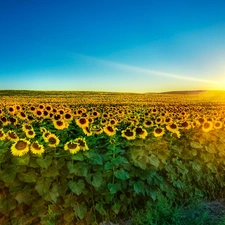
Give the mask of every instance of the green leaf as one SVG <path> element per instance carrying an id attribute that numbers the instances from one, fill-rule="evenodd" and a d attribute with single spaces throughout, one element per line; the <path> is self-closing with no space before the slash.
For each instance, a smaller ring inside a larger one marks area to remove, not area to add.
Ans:
<path id="1" fill-rule="evenodd" d="M 35 186 L 35 190 L 37 191 L 40 196 L 43 196 L 47 194 L 48 191 L 49 193 L 50 186 L 52 182 L 52 179 L 48 178 L 43 178 L 39 180 L 38 180 Z"/>
<path id="2" fill-rule="evenodd" d="M 217 173 L 217 169 L 215 165 L 212 163 L 208 163 L 206 164 L 209 169 L 214 173 Z"/>
<path id="3" fill-rule="evenodd" d="M 117 183 L 112 184 L 114 183 L 108 183 L 108 188 L 111 194 L 113 194 L 117 193 L 117 191 L 121 190 L 121 184 L 117 182 Z"/>
<path id="4" fill-rule="evenodd" d="M 20 157 L 13 157 L 12 162 L 13 164 L 18 165 L 28 165 L 30 160 L 30 155 L 28 154 L 26 154 Z"/>
<path id="5" fill-rule="evenodd" d="M 41 168 L 45 168 L 46 169 L 51 165 L 52 161 L 52 157 L 51 156 L 47 156 L 44 158 L 38 158 L 36 161 L 37 163 Z"/>
<path id="6" fill-rule="evenodd" d="M 59 175 L 59 168 L 58 170 L 57 165 L 51 165 L 51 166 L 47 168 L 49 169 L 42 169 L 41 172 L 42 176 L 45 177 L 55 177 Z"/>
<path id="7" fill-rule="evenodd" d="M 113 166 L 111 162 L 106 162 L 106 164 L 104 166 L 104 170 L 110 170 L 114 167 Z"/>
<path id="8" fill-rule="evenodd" d="M 198 142 L 194 141 L 193 141 L 190 143 L 191 147 L 199 149 L 204 147 Z"/>
<path id="9" fill-rule="evenodd" d="M 85 216 L 87 211 L 87 207 L 85 203 L 83 202 L 80 204 L 78 203 L 74 206 L 75 214 L 79 219 L 83 219 Z"/>
<path id="10" fill-rule="evenodd" d="M 118 167 L 123 164 L 128 163 L 127 159 L 121 156 L 116 156 L 118 157 L 114 158 L 111 160 L 112 164 L 113 164 L 117 167 Z"/>
<path id="11" fill-rule="evenodd" d="M 7 196 L 5 197 L 0 199 L 0 212 L 6 216 L 10 216 L 10 212 L 14 209 L 16 208 L 17 204 L 17 203 L 11 196 Z"/>
<path id="12" fill-rule="evenodd" d="M 84 159 L 83 152 L 79 151 L 78 153 L 72 155 L 71 158 L 72 160 L 83 161 L 84 161 Z"/>
<path id="13" fill-rule="evenodd" d="M 141 169 L 145 170 L 147 167 L 146 161 L 146 157 L 142 157 L 137 160 L 135 161 L 134 162 L 135 165 L 140 167 Z"/>
<path id="14" fill-rule="evenodd" d="M 31 157 L 30 160 L 29 167 L 34 168 L 38 168 L 41 167 L 37 164 L 36 160 L 38 159 Z"/>
<path id="15" fill-rule="evenodd" d="M 15 197 L 16 201 L 17 199 L 18 204 L 24 203 L 28 205 L 32 202 L 33 199 L 31 198 L 34 196 L 31 196 L 31 188 L 24 188 L 26 189 L 22 189 L 18 191 Z"/>
<path id="16" fill-rule="evenodd" d="M 157 197 L 157 196 L 156 192 L 148 188 L 146 190 L 146 194 L 150 197 L 151 197 L 153 201 L 155 201 Z"/>
<path id="17" fill-rule="evenodd" d="M 90 164 L 95 165 L 103 165 L 103 161 L 101 155 L 96 153 L 92 154 L 90 159 L 89 160 Z"/>
<path id="18" fill-rule="evenodd" d="M 57 168 L 60 169 L 64 166 L 65 162 L 66 161 L 62 158 L 58 159 L 60 160 L 54 161 L 54 162 Z"/>
<path id="19" fill-rule="evenodd" d="M 129 179 L 130 177 L 129 173 L 128 173 L 123 169 L 122 169 L 115 171 L 114 174 L 116 178 L 123 180 Z"/>
<path id="20" fill-rule="evenodd" d="M 76 194 L 79 195 L 85 190 L 85 184 L 83 180 L 84 179 L 80 179 L 78 182 L 70 181 L 69 180 L 68 185 L 71 191 Z"/>
<path id="21" fill-rule="evenodd" d="M 195 170 L 197 172 L 201 171 L 201 165 L 196 162 L 192 162 L 191 164 L 194 171 Z"/>
<path id="22" fill-rule="evenodd" d="M 209 145 L 211 146 L 205 146 L 206 151 L 212 154 L 215 153 L 216 153 L 216 149 L 214 145 Z"/>
<path id="23" fill-rule="evenodd" d="M 140 193 L 144 195 L 145 193 L 145 185 L 143 181 L 138 181 L 134 183 L 133 186 L 134 190 L 136 194 L 140 194 Z"/>
<path id="24" fill-rule="evenodd" d="M 22 181 L 27 183 L 31 183 L 36 182 L 37 178 L 37 173 L 36 175 L 35 171 L 28 171 L 30 172 L 23 173 L 19 173 L 18 175 L 18 179 Z"/>
<path id="25" fill-rule="evenodd" d="M 66 222 L 70 222 L 73 221 L 75 216 L 74 215 L 74 211 L 71 209 L 65 209 L 63 212 L 63 218 Z M 70 223 L 68 224 L 72 224 L 74 223 Z"/>
<path id="26" fill-rule="evenodd" d="M 95 209 L 102 215 L 107 215 L 107 214 L 102 204 L 101 203 L 97 203 L 95 206 Z"/>
<path id="27" fill-rule="evenodd" d="M 156 158 L 158 157 L 153 154 L 151 154 L 149 158 L 148 157 L 149 163 L 158 168 L 159 164 L 160 163 L 158 158 Z"/>
<path id="28" fill-rule="evenodd" d="M 85 216 L 85 219 L 88 225 L 89 224 L 94 225 L 95 220 L 95 216 L 93 212 L 92 211 L 88 211 Z M 96 225 L 98 225 L 97 222 Z"/>
<path id="29" fill-rule="evenodd" d="M 91 184 L 95 187 L 100 187 L 103 181 L 103 174 L 100 172 L 98 172 L 94 174 L 93 175 Z"/>
<path id="30" fill-rule="evenodd" d="M 58 189 L 58 184 L 54 183 L 53 184 L 51 189 L 48 193 L 47 191 L 47 195 L 43 198 L 46 200 L 52 201 L 52 202 L 56 203 L 59 196 Z"/>
<path id="31" fill-rule="evenodd" d="M 120 210 L 121 206 L 122 205 L 118 202 L 117 202 L 113 204 L 111 208 L 114 212 L 116 214 L 118 214 Z"/>
<path id="32" fill-rule="evenodd" d="M 72 162 L 68 162 L 67 165 L 67 167 L 70 173 L 73 174 L 77 175 L 78 176 L 82 176 L 86 177 L 88 173 L 88 164 L 83 162 L 79 162 L 74 164 Z"/>
<path id="33" fill-rule="evenodd" d="M 13 165 L 11 165 L 7 167 L 4 171 L 2 170 L 0 170 L 0 179 L 6 183 L 10 183 L 13 182 L 16 176 L 17 170 L 17 166 Z"/>

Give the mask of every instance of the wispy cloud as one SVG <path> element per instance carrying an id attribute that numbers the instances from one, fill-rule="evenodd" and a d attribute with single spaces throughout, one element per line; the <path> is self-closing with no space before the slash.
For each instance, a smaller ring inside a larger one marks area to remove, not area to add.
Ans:
<path id="1" fill-rule="evenodd" d="M 103 65 L 109 66 L 118 69 L 126 70 L 129 72 L 135 72 L 139 75 L 138 76 L 142 75 L 149 76 L 154 75 L 158 75 L 163 77 L 167 77 L 175 79 L 183 80 L 188 81 L 193 81 L 197 82 L 202 83 L 214 84 L 219 85 L 221 82 L 213 80 L 197 78 L 192 76 L 188 76 L 172 73 L 165 72 L 163 71 L 148 69 L 136 66 L 116 62 L 103 59 L 95 57 L 79 54 L 74 54 L 74 56 L 82 57 L 83 58 L 89 60 L 93 62 L 101 63 Z"/>

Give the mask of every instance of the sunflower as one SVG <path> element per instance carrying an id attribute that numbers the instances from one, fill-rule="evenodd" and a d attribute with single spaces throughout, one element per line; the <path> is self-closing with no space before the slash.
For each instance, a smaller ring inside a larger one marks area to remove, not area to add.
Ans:
<path id="1" fill-rule="evenodd" d="M 162 127 L 156 127 L 154 130 L 153 134 L 155 137 L 159 137 L 163 135 L 165 133 L 165 129 Z"/>
<path id="2" fill-rule="evenodd" d="M 118 122 L 116 119 L 113 118 L 109 120 L 109 124 L 113 126 L 116 126 Z"/>
<path id="3" fill-rule="evenodd" d="M 18 117 L 23 120 L 27 119 L 27 114 L 25 112 L 21 111 L 18 113 L 17 112 L 17 117 Z"/>
<path id="4" fill-rule="evenodd" d="M 202 128 L 203 133 L 204 132 L 208 132 L 213 129 L 213 123 L 210 121 L 205 121 L 204 123 L 203 121 Z"/>
<path id="5" fill-rule="evenodd" d="M 34 138 L 36 134 L 35 134 L 34 130 L 26 130 L 25 133 L 27 138 Z"/>
<path id="6" fill-rule="evenodd" d="M 29 152 L 29 146 L 30 142 L 27 140 L 24 139 L 20 139 L 16 141 L 11 147 L 11 151 L 12 155 L 17 156 L 21 156 Z"/>
<path id="7" fill-rule="evenodd" d="M 123 134 L 121 136 L 126 138 L 128 140 L 134 140 L 136 138 L 136 134 L 134 130 L 130 130 L 132 129 L 128 127 L 129 128 L 127 128 L 121 132 Z"/>
<path id="8" fill-rule="evenodd" d="M 103 128 L 104 131 L 108 136 L 112 136 L 116 134 L 116 128 L 113 126 L 107 125 Z"/>
<path id="9" fill-rule="evenodd" d="M 93 126 L 91 129 L 91 131 L 95 134 L 99 134 L 103 133 L 103 128 L 99 126 Z"/>
<path id="10" fill-rule="evenodd" d="M 53 120 L 53 124 L 56 129 L 61 130 L 68 128 L 69 124 L 64 120 Z"/>
<path id="11" fill-rule="evenodd" d="M 4 129 L 0 129 L 0 140 L 5 140 L 6 136 L 3 130 Z"/>
<path id="12" fill-rule="evenodd" d="M 19 140 L 19 138 L 17 134 L 13 131 L 9 130 L 6 134 L 6 138 L 11 141 L 14 141 L 15 142 Z"/>
<path id="13" fill-rule="evenodd" d="M 81 128 L 87 127 L 89 124 L 88 119 L 84 117 L 79 117 L 81 118 L 76 119 L 76 124 Z"/>
<path id="14" fill-rule="evenodd" d="M 3 126 L 7 126 L 9 123 L 8 119 L 5 117 L 1 117 L 1 121 Z"/>
<path id="15" fill-rule="evenodd" d="M 65 143 L 64 148 L 64 150 L 69 150 L 70 152 L 70 153 L 74 154 L 81 150 L 80 145 L 78 142 L 72 141 L 67 141 L 69 142 Z"/>
<path id="16" fill-rule="evenodd" d="M 53 119 L 56 120 L 61 120 L 62 119 L 62 115 L 58 114 L 54 114 Z"/>
<path id="17" fill-rule="evenodd" d="M 15 114 L 16 110 L 15 106 L 11 106 L 7 107 L 7 109 L 8 113 L 12 115 Z"/>
<path id="18" fill-rule="evenodd" d="M 170 136 L 176 138 L 180 138 L 181 135 L 179 130 L 175 131 L 177 132 L 173 132 L 169 135 L 172 135 Z"/>
<path id="19" fill-rule="evenodd" d="M 29 122 L 33 122 L 34 121 L 34 117 L 30 115 L 28 115 L 27 118 Z"/>
<path id="20" fill-rule="evenodd" d="M 149 120 L 145 120 L 143 124 L 144 127 L 149 128 L 153 126 L 153 121 Z"/>
<path id="21" fill-rule="evenodd" d="M 164 118 L 162 117 L 158 117 L 155 119 L 155 123 L 158 124 L 162 124 L 164 122 Z"/>
<path id="22" fill-rule="evenodd" d="M 45 110 L 43 112 L 43 117 L 46 119 L 50 117 L 50 115 L 49 111 Z"/>
<path id="23" fill-rule="evenodd" d="M 42 117 L 43 116 L 43 112 L 42 109 L 36 109 L 34 113 L 38 118 Z"/>
<path id="24" fill-rule="evenodd" d="M 107 120 L 105 119 L 101 119 L 100 124 L 103 125 L 107 124 Z"/>
<path id="25" fill-rule="evenodd" d="M 54 134 L 49 134 L 46 140 L 46 142 L 50 143 L 47 145 L 51 147 L 56 147 L 60 142 L 59 138 Z"/>
<path id="26" fill-rule="evenodd" d="M 47 130 L 45 127 L 40 127 L 40 131 L 43 133 L 48 131 Z"/>
<path id="27" fill-rule="evenodd" d="M 65 111 L 62 109 L 58 109 L 58 113 L 61 115 L 64 115 Z"/>
<path id="28" fill-rule="evenodd" d="M 42 104 L 40 104 L 39 107 L 39 109 L 43 110 L 44 109 L 44 105 Z"/>
<path id="29" fill-rule="evenodd" d="M 148 134 L 147 131 L 140 126 L 138 127 L 137 127 L 134 129 L 136 133 L 139 138 L 145 139 Z"/>
<path id="30" fill-rule="evenodd" d="M 96 111 L 93 111 L 92 114 L 93 117 L 96 118 L 100 116 L 100 113 Z"/>
<path id="31" fill-rule="evenodd" d="M 84 150 L 89 150 L 89 149 L 86 143 L 85 138 L 83 138 L 79 137 L 81 138 L 77 138 L 73 141 L 77 143 L 78 143 L 81 150 L 86 151 Z"/>
<path id="32" fill-rule="evenodd" d="M 176 133 L 179 129 L 178 125 L 174 123 L 171 124 L 166 126 L 166 129 L 171 132 L 174 133 Z"/>
<path id="33" fill-rule="evenodd" d="M 92 134 L 92 132 L 89 127 L 86 127 L 82 128 L 83 131 L 87 136 L 91 136 Z"/>
<path id="34" fill-rule="evenodd" d="M 164 120 L 165 124 L 169 124 L 172 123 L 173 119 L 170 117 L 165 118 L 165 122 Z"/>
<path id="35" fill-rule="evenodd" d="M 47 142 L 49 135 L 51 135 L 51 132 L 46 130 L 46 132 L 45 130 L 43 134 L 42 135 L 43 139 Z"/>
<path id="36" fill-rule="evenodd" d="M 66 112 L 68 113 L 65 113 L 64 118 L 66 121 L 72 121 L 73 120 L 73 116 L 70 112 Z"/>
<path id="37" fill-rule="evenodd" d="M 186 129 L 187 130 L 192 128 L 192 126 L 190 122 L 186 121 L 184 122 L 182 122 L 181 125 L 181 129 Z"/>
<path id="38" fill-rule="evenodd" d="M 41 155 L 44 151 L 44 146 L 38 143 L 38 141 L 33 142 L 30 146 L 30 149 L 32 153 Z"/>
<path id="39" fill-rule="evenodd" d="M 23 123 L 22 126 L 22 130 L 25 132 L 29 130 L 33 130 L 33 129 L 32 125 L 31 125 L 27 123 Z"/>
<path id="40" fill-rule="evenodd" d="M 14 125 L 14 127 L 17 123 L 18 125 L 18 121 L 17 118 L 11 117 L 8 118 L 8 119 L 10 123 Z"/>
<path id="41" fill-rule="evenodd" d="M 45 108 L 45 110 L 50 111 L 48 112 L 52 111 L 52 106 L 50 105 L 46 105 Z"/>
<path id="42" fill-rule="evenodd" d="M 218 129 L 222 128 L 223 125 L 221 121 L 214 121 L 214 129 Z"/>

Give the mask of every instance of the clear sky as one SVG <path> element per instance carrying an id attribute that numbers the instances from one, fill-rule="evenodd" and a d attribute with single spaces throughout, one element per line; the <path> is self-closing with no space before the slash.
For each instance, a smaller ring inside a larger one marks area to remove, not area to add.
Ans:
<path id="1" fill-rule="evenodd" d="M 214 89 L 225 89 L 225 0 L 219 0 L 176 0 L 172 1 L 152 0 L 0 0 L 0 89 L 45 90 L 77 90 L 100 91 L 149 92 L 156 92 L 178 90 Z"/>

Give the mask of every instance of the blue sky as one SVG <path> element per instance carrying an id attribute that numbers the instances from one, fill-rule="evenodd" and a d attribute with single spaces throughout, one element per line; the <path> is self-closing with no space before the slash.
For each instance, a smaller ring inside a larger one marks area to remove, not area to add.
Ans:
<path id="1" fill-rule="evenodd" d="M 100 91 L 145 92 L 156 92 L 178 90 L 217 89 L 225 89 L 225 4 L 224 0 L 204 1 L 191 0 L 187 1 L 132 0 L 18 0 L 0 1 L 0 89 L 45 90 L 77 90 Z"/>

